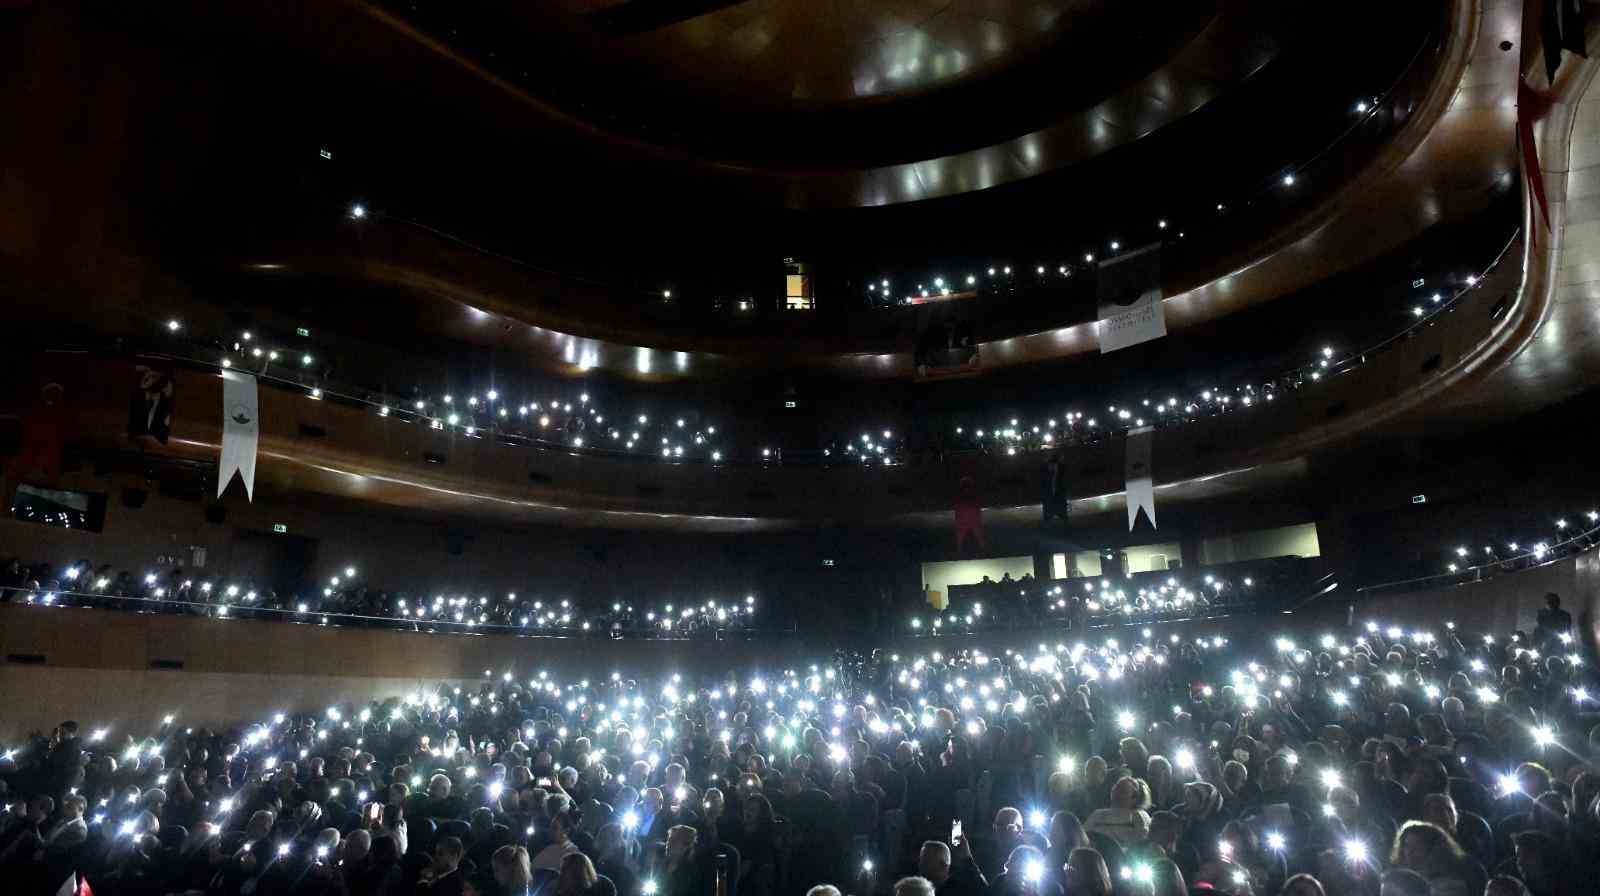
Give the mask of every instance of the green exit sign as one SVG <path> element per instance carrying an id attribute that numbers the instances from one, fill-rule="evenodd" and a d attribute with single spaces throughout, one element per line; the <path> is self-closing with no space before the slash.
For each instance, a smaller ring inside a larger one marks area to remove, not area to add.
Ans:
<path id="1" fill-rule="evenodd" d="M 286 524 L 276 523 L 273 526 L 273 532 L 277 534 L 285 534 L 288 532 L 288 528 Z"/>
<path id="2" fill-rule="evenodd" d="M 301 327 L 296 329 L 297 336 L 309 338 L 310 332 L 308 328 Z"/>

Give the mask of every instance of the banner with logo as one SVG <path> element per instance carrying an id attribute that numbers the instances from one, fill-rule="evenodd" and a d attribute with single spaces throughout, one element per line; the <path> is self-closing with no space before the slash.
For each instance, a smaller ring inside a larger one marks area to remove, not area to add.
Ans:
<path id="1" fill-rule="evenodd" d="M 1152 527 L 1156 529 L 1156 522 L 1151 465 L 1153 427 L 1142 427 L 1128 431 L 1126 446 L 1125 489 L 1129 531 L 1134 529 L 1139 511 L 1143 509 Z"/>
<path id="2" fill-rule="evenodd" d="M 253 500 L 253 489 L 259 433 L 259 413 L 257 380 L 255 376 L 232 370 L 223 370 L 222 375 L 224 385 L 223 400 L 223 432 L 217 492 L 218 498 L 225 492 L 236 472 L 242 480 L 248 497 Z"/>
<path id="3" fill-rule="evenodd" d="M 1097 329 L 1101 352 L 1107 353 L 1166 336 L 1160 277 L 1160 245 L 1154 244 L 1106 261 L 1099 265 L 1097 276 L 1097 302 L 1099 310 Z"/>

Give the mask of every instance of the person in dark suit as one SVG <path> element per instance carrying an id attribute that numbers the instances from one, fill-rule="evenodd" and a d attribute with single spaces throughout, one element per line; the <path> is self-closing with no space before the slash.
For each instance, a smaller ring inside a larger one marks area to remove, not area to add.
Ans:
<path id="1" fill-rule="evenodd" d="M 918 874 L 934 884 L 936 896 L 982 896 L 990 890 L 990 884 L 973 858 L 969 840 L 963 837 L 952 847 L 938 840 L 924 841 L 918 857 Z"/>
<path id="2" fill-rule="evenodd" d="M 1534 637 L 1536 646 L 1543 648 L 1548 641 L 1558 638 L 1563 634 L 1570 634 L 1573 624 L 1571 613 L 1562 609 L 1559 596 L 1553 592 L 1545 594 L 1546 607 L 1538 612 Z"/>
<path id="3" fill-rule="evenodd" d="M 465 878 L 460 866 L 465 850 L 462 840 L 454 836 L 446 836 L 438 841 L 433 850 L 433 861 L 430 867 L 423 870 L 417 882 L 418 892 L 432 896 L 460 896 Z"/>

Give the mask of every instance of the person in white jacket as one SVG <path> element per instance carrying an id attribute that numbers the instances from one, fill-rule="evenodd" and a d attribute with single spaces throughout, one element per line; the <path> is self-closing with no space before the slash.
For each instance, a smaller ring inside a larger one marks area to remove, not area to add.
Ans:
<path id="1" fill-rule="evenodd" d="M 1111 807 L 1093 811 L 1083 828 L 1090 833 L 1100 833 L 1110 837 L 1125 847 L 1144 841 L 1148 837 L 1150 818 L 1146 810 L 1149 804 L 1149 793 L 1143 781 L 1129 776 L 1124 776 L 1115 783 L 1111 791 Z"/>

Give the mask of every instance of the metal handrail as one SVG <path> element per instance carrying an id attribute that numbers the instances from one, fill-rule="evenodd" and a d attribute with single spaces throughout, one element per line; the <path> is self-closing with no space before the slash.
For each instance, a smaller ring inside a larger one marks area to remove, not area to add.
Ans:
<path id="1" fill-rule="evenodd" d="M 1600 541 L 1600 522 L 1553 545 L 1541 546 L 1509 556 L 1447 572 L 1359 587 L 1356 592 L 1363 596 L 1371 596 L 1376 593 L 1403 590 L 1419 590 L 1445 584 L 1464 584 L 1483 580 L 1485 571 L 1511 573 L 1542 567 L 1572 555 L 1574 546 L 1579 551 L 1595 547 Z"/>

